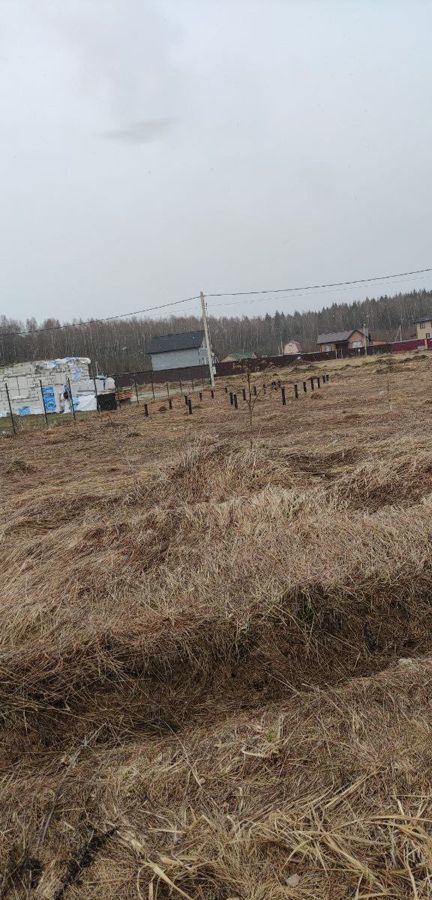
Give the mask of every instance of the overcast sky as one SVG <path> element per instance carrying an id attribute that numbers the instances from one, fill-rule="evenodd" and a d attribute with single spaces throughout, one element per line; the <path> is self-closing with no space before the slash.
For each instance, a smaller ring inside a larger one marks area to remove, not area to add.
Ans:
<path id="1" fill-rule="evenodd" d="M 0 312 L 17 318 L 55 316 L 61 319 L 110 315 L 207 292 L 283 287 L 403 271 L 431 265 L 432 154 L 432 3 L 419 0 L 95 0 L 0 0 Z M 364 296 L 366 291 L 333 291 L 248 301 L 209 301 L 210 311 L 233 314 L 315 308 L 335 300 Z M 431 276 L 385 284 L 383 291 L 432 285 Z M 185 304 L 185 313 L 198 305 Z"/>

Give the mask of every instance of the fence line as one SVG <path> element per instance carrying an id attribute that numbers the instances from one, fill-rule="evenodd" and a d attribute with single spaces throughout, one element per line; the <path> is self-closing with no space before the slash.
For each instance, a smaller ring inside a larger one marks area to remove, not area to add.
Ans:
<path id="1" fill-rule="evenodd" d="M 183 398 L 188 414 L 192 415 L 194 410 L 190 394 L 198 393 L 199 401 L 203 402 L 205 396 L 213 401 L 217 392 L 222 397 L 228 396 L 230 406 L 237 410 L 240 409 L 237 392 L 229 391 L 227 386 L 219 392 L 209 387 L 204 396 L 204 391 L 192 381 L 191 386 L 193 390 L 184 393 L 184 382 L 179 382 L 178 396 Z M 260 394 L 267 397 L 271 395 L 271 390 L 279 392 L 284 406 L 287 402 L 286 391 L 286 385 L 292 385 L 294 393 L 293 399 L 299 399 L 299 383 L 285 380 L 285 384 L 279 379 L 269 383 L 270 391 L 267 395 L 267 385 L 263 382 L 258 392 L 256 383 L 250 386 L 250 394 L 249 401 L 255 401 Z M 69 406 L 69 412 L 50 411 L 46 406 L 42 380 L 39 379 L 44 418 L 46 427 L 50 427 L 50 416 L 71 415 L 76 422 L 76 413 L 80 411 L 76 406 L 76 400 L 73 396 L 70 382 L 67 378 L 67 386 Z M 122 390 L 107 394 L 99 393 L 95 384 L 95 412 L 110 411 L 108 407 L 104 410 L 102 399 L 107 396 L 115 398 L 115 405 L 111 407 L 111 412 L 114 408 L 118 410 L 123 406 L 117 396 L 126 393 Z M 20 416 L 14 413 L 7 382 L 4 383 L 9 405 L 10 417 L 13 434 L 17 434 L 18 429 L 16 419 L 18 418 L 25 422 L 27 415 Z M 165 398 L 168 403 L 169 410 L 173 410 L 173 399 L 170 395 L 169 384 L 165 384 L 167 391 Z M 145 418 L 150 418 L 150 412 L 149 403 L 143 401 L 143 412 Z M 322 382 L 318 376 L 314 376 L 310 379 L 312 391 L 316 382 L 319 388 Z M 247 394 L 246 387 L 238 388 L 244 400 L 247 400 Z M 321 376 L 323 385 L 329 381 L 329 374 L 323 372 Z M 303 389 L 307 393 L 307 384 L 303 381 Z M 160 394 L 155 400 L 161 400 Z M 128 400 L 132 399 L 132 393 Z M 137 406 L 139 400 L 137 396 Z"/>

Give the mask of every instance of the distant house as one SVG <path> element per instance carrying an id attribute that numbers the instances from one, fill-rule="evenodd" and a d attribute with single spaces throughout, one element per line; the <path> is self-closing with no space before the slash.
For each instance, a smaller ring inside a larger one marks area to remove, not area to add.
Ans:
<path id="1" fill-rule="evenodd" d="M 429 316 L 418 319 L 414 324 L 416 325 L 416 336 L 418 340 L 423 340 L 423 341 L 431 339 L 432 333 L 432 316 Z"/>
<path id="2" fill-rule="evenodd" d="M 243 361 L 249 359 L 256 359 L 256 353 L 249 351 L 235 351 L 223 358 L 222 362 L 230 362 Z"/>
<path id="3" fill-rule="evenodd" d="M 299 342 L 294 340 L 292 340 L 284 344 L 283 349 L 283 355 L 287 355 L 296 354 L 301 352 L 301 346 Z"/>
<path id="4" fill-rule="evenodd" d="M 153 371 L 159 371 L 167 369 L 188 368 L 199 366 L 208 365 L 208 359 L 203 330 L 158 336 L 152 338 L 149 350 Z"/>
<path id="5" fill-rule="evenodd" d="M 336 351 L 338 356 L 343 356 L 347 350 L 360 350 L 371 343 L 371 336 L 362 329 L 357 329 L 353 330 L 330 333 L 319 334 L 317 340 L 321 352 L 327 352 Z"/>

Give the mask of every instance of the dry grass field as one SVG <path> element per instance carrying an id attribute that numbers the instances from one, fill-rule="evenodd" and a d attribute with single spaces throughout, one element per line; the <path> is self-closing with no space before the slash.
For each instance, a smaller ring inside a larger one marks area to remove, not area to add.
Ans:
<path id="1" fill-rule="evenodd" d="M 294 401 L 290 383 L 321 372 L 322 365 L 278 374 L 287 382 L 287 405 L 283 407 L 277 390 L 259 394 L 254 410 L 252 444 L 241 375 L 231 381 L 240 395 L 238 411 L 230 407 L 221 383 L 212 402 L 208 391 L 189 417 L 182 400 L 152 404 L 149 420 L 139 406 L 1 439 L 2 551 L 0 610 L 0 897 L 82 900 L 324 900 L 432 897 L 432 534 L 432 359 L 420 355 L 333 363 L 331 383 Z"/>

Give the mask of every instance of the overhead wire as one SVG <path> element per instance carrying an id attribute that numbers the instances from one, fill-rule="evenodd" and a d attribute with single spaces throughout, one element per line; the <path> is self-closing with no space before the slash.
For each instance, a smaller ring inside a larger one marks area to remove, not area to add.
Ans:
<path id="1" fill-rule="evenodd" d="M 316 284 L 293 287 L 270 289 L 209 293 L 205 294 L 207 298 L 213 298 L 239 296 L 245 296 L 287 293 L 315 290 L 326 288 L 340 287 L 381 281 L 432 272 L 432 267 L 429 267 L 400 273 L 395 273 L 387 275 L 378 276 L 328 283 Z"/>
<path id="2" fill-rule="evenodd" d="M 307 296 L 311 297 L 311 291 L 306 288 L 304 290 L 300 289 L 296 292 L 286 289 L 286 290 L 290 292 L 289 297 L 282 297 L 283 289 L 276 292 L 278 295 L 278 302 L 283 302 L 286 300 L 301 298 Z M 231 302 L 210 303 L 210 310 L 223 306 L 225 308 L 237 305 L 243 303 L 242 298 Z M 339 287 L 337 292 L 338 296 L 342 292 L 352 292 L 354 284 L 351 284 Z M 327 286 L 320 288 L 320 297 L 325 292 L 333 292 L 333 287 L 325 285 Z M 258 303 L 261 297 L 258 295 L 251 298 L 250 303 Z M 399 277 L 411 278 L 419 277 L 418 273 Z M 217 295 L 207 294 L 206 299 L 210 298 Z M 231 293 L 225 296 L 233 296 Z M 391 277 L 398 277 L 396 276 L 388 276 Z M 427 272 L 431 270 L 424 270 Z"/>
<path id="3" fill-rule="evenodd" d="M 140 315 L 144 313 L 175 306 L 197 300 L 199 300 L 199 296 L 195 296 L 162 304 L 147 308 L 100 318 L 91 319 L 83 321 L 60 324 L 43 328 L 37 328 L 34 330 L 25 330 L 13 332 L 9 331 L 2 332 L 3 335 L 13 335 L 20 336 L 32 334 L 56 331 L 64 329 L 84 327 L 88 325 L 92 325 Z"/>
<path id="4" fill-rule="evenodd" d="M 296 294 L 301 297 L 306 292 L 336 288 L 345 289 L 350 288 L 356 285 L 373 283 L 422 275 L 432 272 L 432 266 L 420 269 L 399 273 L 326 283 L 315 284 L 293 287 L 245 291 L 215 292 L 206 294 L 207 299 L 230 297 L 257 297 L 269 295 Z M 104 317 L 94 318 L 82 321 L 60 324 L 32 330 L 10 331 L 0 331 L 0 336 L 23 336 L 57 331 L 67 329 L 84 327 L 90 325 L 95 325 L 132 317 L 159 310 L 181 305 L 199 300 L 199 295 L 194 296 L 132 311 Z M 212 306 L 223 305 L 235 305 L 234 304 L 212 304 Z"/>

